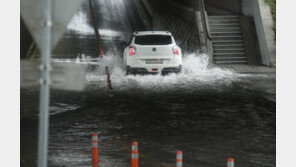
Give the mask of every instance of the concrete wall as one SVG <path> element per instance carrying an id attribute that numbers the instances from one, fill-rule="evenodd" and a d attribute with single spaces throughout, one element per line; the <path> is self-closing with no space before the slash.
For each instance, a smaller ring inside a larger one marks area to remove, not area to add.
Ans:
<path id="1" fill-rule="evenodd" d="M 259 44 L 262 61 L 263 64 L 269 66 L 275 66 L 276 64 L 276 51 L 274 38 L 273 23 L 273 22 L 270 9 L 268 5 L 263 1 L 265 0 L 242 0 L 242 11 L 243 15 L 254 17 L 254 20 Z"/>
<path id="2" fill-rule="evenodd" d="M 240 15 L 241 10 L 240 7 L 240 0 L 204 0 L 205 5 L 208 15 Z"/>
<path id="3" fill-rule="evenodd" d="M 33 41 L 33 39 L 30 34 L 29 31 L 26 26 L 21 17 L 20 22 L 20 56 L 21 60 L 22 58 L 26 58 L 30 55 L 27 55 L 27 52 L 29 48 Z"/>
<path id="4" fill-rule="evenodd" d="M 196 52 L 199 48 L 199 44 L 198 37 L 197 28 L 194 21 L 195 19 L 193 10 L 195 9 L 183 5 L 177 1 L 163 0 L 139 0 L 136 4 L 141 5 L 141 12 L 145 13 L 147 20 L 151 21 L 152 26 L 150 30 L 159 30 L 170 31 L 173 35 L 176 41 L 180 41 L 181 42 L 180 46 L 183 52 L 188 53 Z M 136 1 L 138 0 L 133 0 Z"/>
<path id="5" fill-rule="evenodd" d="M 195 52 L 199 49 L 197 27 L 193 24 L 192 24 L 172 15 L 168 14 L 157 15 L 157 17 L 154 17 L 153 22 L 153 30 L 157 30 L 170 31 L 173 35 L 176 41 L 181 41 L 180 47 L 181 47 L 183 52 L 186 53 L 190 53 Z"/>

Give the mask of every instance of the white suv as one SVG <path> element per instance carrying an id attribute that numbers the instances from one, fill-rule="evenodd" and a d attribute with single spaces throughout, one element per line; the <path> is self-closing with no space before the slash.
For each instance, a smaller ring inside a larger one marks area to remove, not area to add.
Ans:
<path id="1" fill-rule="evenodd" d="M 135 32 L 131 42 L 129 46 L 125 48 L 123 57 L 126 68 L 126 75 L 133 74 L 158 74 L 156 73 L 166 74 L 172 72 L 177 73 L 181 71 L 182 65 L 182 55 L 180 47 L 176 43 L 171 33 L 166 31 L 143 31 L 139 32 Z"/>

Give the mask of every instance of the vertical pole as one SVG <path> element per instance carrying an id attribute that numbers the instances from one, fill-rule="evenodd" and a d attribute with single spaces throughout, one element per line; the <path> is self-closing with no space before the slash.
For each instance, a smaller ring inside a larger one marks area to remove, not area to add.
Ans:
<path id="1" fill-rule="evenodd" d="M 95 17 L 94 10 L 92 3 L 92 0 L 89 0 L 90 13 L 92 18 L 93 26 L 96 36 L 98 49 L 100 57 L 101 60 L 104 56 L 104 51 L 100 41 L 100 35 L 98 30 L 98 26 L 97 26 Z"/>
<path id="2" fill-rule="evenodd" d="M 43 0 L 42 2 L 43 8 L 42 6 L 43 11 L 42 16 L 42 34 L 41 39 L 42 37 L 41 50 L 41 64 L 40 68 L 41 72 L 40 87 L 40 94 L 39 115 L 39 122 L 38 145 L 38 167 L 47 167 L 47 160 L 48 140 L 49 118 L 49 107 L 50 85 L 50 63 L 52 35 L 52 0 Z"/>

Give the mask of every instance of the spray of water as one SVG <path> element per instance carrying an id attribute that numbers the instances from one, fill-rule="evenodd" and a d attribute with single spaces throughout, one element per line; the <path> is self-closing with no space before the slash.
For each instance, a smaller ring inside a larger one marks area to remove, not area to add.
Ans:
<path id="1" fill-rule="evenodd" d="M 88 84 L 87 88 L 94 89 L 99 92 L 106 92 L 107 88 L 106 76 L 105 71 L 105 67 L 108 66 L 111 76 L 112 86 L 116 92 L 130 93 L 135 91 L 143 93 L 148 93 L 171 92 L 177 91 L 184 92 L 188 92 L 204 90 L 216 92 L 228 90 L 233 86 L 233 82 L 242 81 L 249 82 L 247 78 L 266 77 L 266 75 L 258 74 L 243 74 L 237 73 L 232 70 L 219 67 L 212 64 L 208 55 L 204 54 L 193 53 L 191 54 L 185 54 L 183 58 L 182 71 L 178 74 L 173 73 L 165 76 L 160 75 L 126 75 L 125 68 L 123 64 L 122 56 L 115 54 L 107 55 L 101 60 L 83 54 L 76 57 L 76 59 L 52 59 L 53 62 L 76 63 L 97 66 L 96 70 L 87 73 L 86 78 Z"/>
<path id="2" fill-rule="evenodd" d="M 119 56 L 106 56 L 99 64 L 97 71 L 87 74 L 87 81 L 97 88 L 106 89 L 106 83 L 105 66 L 108 66 L 111 74 L 111 79 L 113 88 L 117 91 L 122 91 L 141 90 L 148 93 L 179 90 L 180 91 L 192 91 L 198 89 L 207 89 L 210 87 L 213 89 L 217 89 L 216 85 L 231 85 L 231 81 L 236 80 L 236 73 L 232 71 L 212 66 L 210 66 L 210 60 L 208 55 L 204 54 L 189 54 L 184 56 L 183 61 L 183 68 L 181 73 L 177 74 L 171 74 L 164 76 L 160 75 L 132 75 L 126 76 L 122 58 Z"/>
<path id="3" fill-rule="evenodd" d="M 93 27 L 87 22 L 89 17 L 81 7 L 78 11 L 73 17 L 67 27 L 67 31 L 75 32 L 76 33 L 82 36 L 85 35 L 95 35 L 95 33 Z M 98 28 L 99 34 L 100 32 L 101 39 L 108 40 L 124 37 L 124 39 L 127 38 L 127 34 L 121 31 L 119 31 L 107 29 L 100 28 L 99 30 Z"/>

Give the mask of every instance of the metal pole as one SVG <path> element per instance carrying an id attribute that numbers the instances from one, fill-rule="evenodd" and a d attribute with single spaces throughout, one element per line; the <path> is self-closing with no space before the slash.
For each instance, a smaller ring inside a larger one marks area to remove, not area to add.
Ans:
<path id="1" fill-rule="evenodd" d="M 98 49 L 100 57 L 101 60 L 104 56 L 104 51 L 100 41 L 100 35 L 98 29 L 98 28 L 95 17 L 94 10 L 92 3 L 92 0 L 89 0 L 90 13 L 92 18 L 93 26 L 96 36 Z"/>
<path id="2" fill-rule="evenodd" d="M 38 152 L 38 167 L 47 167 L 47 160 L 48 140 L 49 118 L 49 107 L 50 85 L 50 62 L 52 38 L 52 0 L 42 0 L 43 9 L 42 22 L 42 34 L 41 39 L 42 37 L 41 52 L 41 63 L 40 68 L 41 72 L 40 87 L 40 94 L 39 115 L 39 119 Z"/>

